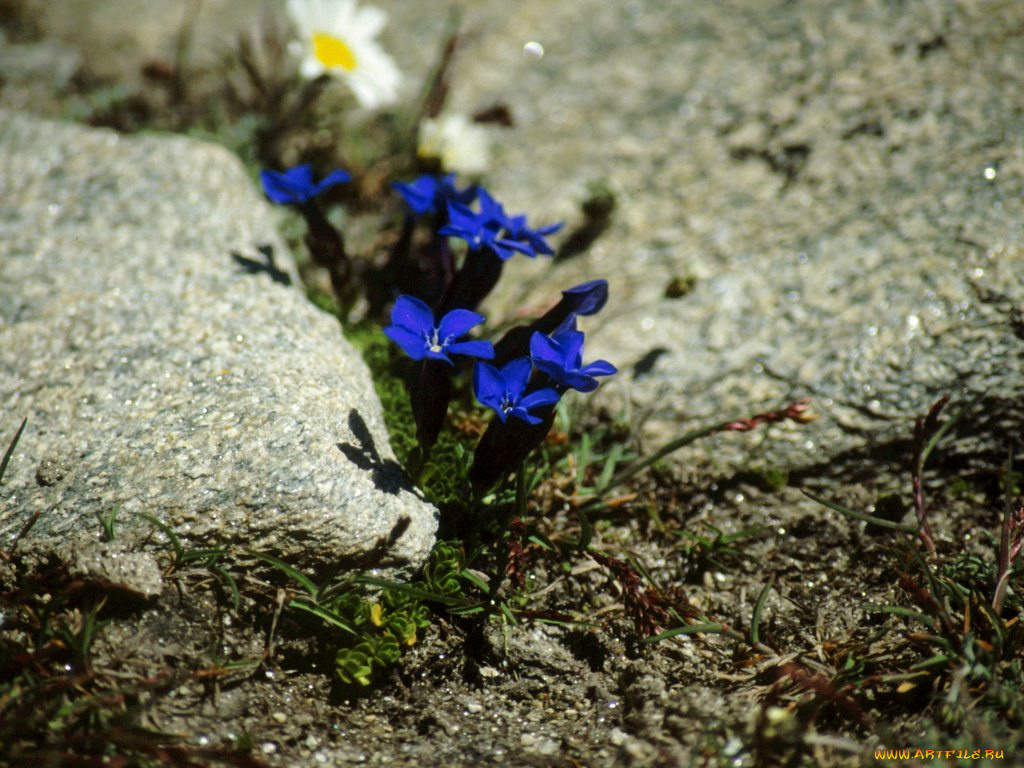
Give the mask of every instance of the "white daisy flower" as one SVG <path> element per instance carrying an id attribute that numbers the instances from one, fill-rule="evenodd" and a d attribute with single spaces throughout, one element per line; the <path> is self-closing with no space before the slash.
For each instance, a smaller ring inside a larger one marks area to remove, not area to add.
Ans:
<path id="1" fill-rule="evenodd" d="M 387 16 L 383 10 L 370 6 L 360 8 L 354 0 L 288 0 L 287 7 L 301 38 L 293 47 L 303 56 L 299 70 L 304 77 L 312 79 L 326 73 L 339 77 L 347 83 L 362 106 L 372 109 L 395 103 L 402 77 L 393 60 L 380 46 L 375 38 L 384 26 Z"/>
<path id="2" fill-rule="evenodd" d="M 483 173 L 488 169 L 490 162 L 490 139 L 487 129 L 481 125 L 470 121 L 464 114 L 451 114 L 422 120 L 419 129 L 417 153 L 420 157 L 437 159 L 445 171 L 470 175 Z"/>

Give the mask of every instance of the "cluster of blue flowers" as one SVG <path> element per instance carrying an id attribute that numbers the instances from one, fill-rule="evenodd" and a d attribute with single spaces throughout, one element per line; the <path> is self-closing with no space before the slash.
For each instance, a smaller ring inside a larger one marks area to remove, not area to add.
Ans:
<path id="1" fill-rule="evenodd" d="M 561 224 L 532 228 L 524 215 L 509 215 L 497 200 L 480 186 L 459 189 L 453 176 L 422 176 L 412 182 L 393 185 L 405 200 L 411 215 L 430 217 L 436 239 L 435 252 L 445 254 L 447 237 L 464 240 L 468 249 L 461 268 L 450 276 L 436 301 L 437 315 L 420 299 L 404 294 L 397 298 L 385 333 L 415 361 L 425 361 L 419 385 L 434 384 L 435 396 L 414 391 L 413 402 L 418 424 L 432 424 L 432 429 L 418 430 L 421 444 L 428 452 L 448 406 L 447 389 L 439 383 L 451 373 L 439 374 L 436 367 L 454 368 L 453 355 L 476 360 L 472 379 L 475 398 L 497 414 L 478 444 L 470 477 L 477 489 L 485 489 L 515 467 L 546 435 L 554 418 L 554 407 L 568 389 L 589 393 L 599 386 L 598 377 L 614 374 L 617 368 L 605 360 L 583 363 L 584 334 L 577 329 L 576 316 L 595 314 L 607 302 L 607 283 L 600 279 L 564 291 L 562 301 L 531 324 L 513 328 L 492 347 L 490 343 L 462 339 L 471 329 L 484 322 L 484 317 L 473 310 L 495 285 L 505 261 L 517 254 L 533 257 L 555 253 L 546 238 L 561 228 Z"/>
<path id="2" fill-rule="evenodd" d="M 596 377 L 614 374 L 617 368 L 602 359 L 586 365 L 582 363 L 584 334 L 576 329 L 576 315 L 592 314 L 601 308 L 607 296 L 606 281 L 594 281 L 564 292 L 569 296 L 578 297 L 573 310 L 561 309 L 564 319 L 550 336 L 527 325 L 530 332 L 528 354 L 514 357 L 498 367 L 477 361 L 473 377 L 474 391 L 479 402 L 493 410 L 503 423 L 511 416 L 530 424 L 538 424 L 542 420 L 531 412 L 535 409 L 557 403 L 564 392 L 570 389 L 588 393 L 599 387 Z M 494 361 L 495 349 L 489 341 L 460 341 L 471 329 L 485 321 L 484 315 L 464 309 L 453 309 L 438 320 L 428 306 L 414 297 L 403 295 L 396 300 L 391 316 L 391 324 L 383 330 L 413 361 L 436 360 L 454 365 L 450 355 L 459 355 L 483 361 Z M 604 297 L 595 302 L 595 296 Z"/>
<path id="3" fill-rule="evenodd" d="M 518 254 L 530 257 L 555 253 L 546 238 L 560 229 L 562 224 L 531 228 L 525 215 L 512 215 L 479 184 L 459 189 L 454 173 L 446 176 L 424 175 L 410 182 L 392 184 L 409 208 L 404 229 L 383 270 L 393 285 L 416 285 L 422 297 L 403 293 L 395 297 L 385 334 L 420 366 L 410 390 L 420 452 L 411 471 L 416 476 L 440 433 L 453 392 L 451 377 L 457 357 L 476 361 L 472 379 L 476 399 L 497 414 L 478 444 L 469 478 L 478 491 L 487 489 L 521 462 L 544 438 L 553 422 L 555 405 L 567 390 L 590 392 L 599 386 L 598 378 L 616 373 L 616 367 L 604 360 L 583 364 L 584 335 L 577 327 L 577 317 L 597 313 L 608 299 L 607 281 L 595 280 L 564 291 L 562 300 L 534 322 L 511 329 L 497 343 L 465 337 L 486 318 L 474 310 L 497 283 L 505 261 Z M 262 171 L 261 178 L 267 196 L 274 202 L 296 206 L 308 222 L 307 244 L 318 263 L 347 261 L 343 247 L 323 247 L 331 240 L 328 223 L 313 201 L 319 194 L 351 177 L 338 169 L 315 183 L 310 165 L 302 165 L 283 172 Z M 412 230 L 423 218 L 429 221 L 432 239 L 427 249 L 414 250 Z M 458 269 L 448 239 L 464 240 L 467 251 Z M 332 274 L 351 274 L 336 266 Z"/>
<path id="4" fill-rule="evenodd" d="M 561 223 L 533 229 L 527 226 L 527 217 L 523 215 L 509 216 L 501 204 L 478 184 L 462 190 L 457 189 L 454 173 L 443 177 L 423 175 L 408 183 L 397 182 L 392 186 L 403 196 L 411 212 L 418 215 L 443 215 L 446 222 L 437 228 L 438 234 L 463 239 L 472 251 L 487 250 L 505 261 L 517 253 L 532 257 L 539 254 L 552 255 L 554 251 L 544 238 L 562 229 Z M 472 208 L 473 202 L 478 203 L 478 211 Z"/>

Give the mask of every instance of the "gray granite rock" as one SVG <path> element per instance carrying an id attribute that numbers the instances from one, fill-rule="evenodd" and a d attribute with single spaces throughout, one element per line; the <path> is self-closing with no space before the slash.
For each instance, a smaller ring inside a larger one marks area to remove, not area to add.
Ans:
<path id="1" fill-rule="evenodd" d="M 618 200 L 610 227 L 587 252 L 551 266 L 520 259 L 511 264 L 489 311 L 506 316 L 556 298 L 558 289 L 596 276 L 610 279 L 612 298 L 602 315 L 590 321 L 587 357 L 609 358 L 624 370 L 595 397 L 644 425 L 652 446 L 692 424 L 750 413 L 810 395 L 821 418 L 814 425 L 773 429 L 774 444 L 761 444 L 762 434 L 713 440 L 681 456 L 736 467 L 757 455 L 804 467 L 910 434 L 910 419 L 947 391 L 973 411 L 962 432 L 975 432 L 976 447 L 1004 452 L 1006 438 L 1020 435 L 1024 364 L 1020 314 L 1024 293 L 1024 121 L 1017 64 L 1024 56 L 1024 5 L 1011 2 L 950 4 L 937 0 L 908 4 L 739 0 L 727 4 L 669 0 L 547 2 L 526 0 L 466 17 L 470 35 L 452 77 L 451 108 L 468 112 L 498 101 L 508 103 L 518 125 L 502 139 L 490 185 L 511 211 L 528 211 L 539 223 L 566 218 L 569 232 L 581 221 L 578 206 L 593 186 L 611 188 Z M 666 298 L 669 284 L 695 278 L 695 287 L 683 297 Z M 529 40 L 544 46 L 542 59 L 523 54 Z"/>
<path id="2" fill-rule="evenodd" d="M 156 516 L 196 546 L 229 543 L 327 569 L 354 564 L 394 535 L 383 564 L 397 566 L 419 562 L 430 549 L 436 512 L 408 489 L 390 448 L 369 374 L 333 318 L 313 308 L 298 287 L 292 261 L 275 233 L 275 218 L 236 159 L 221 148 L 172 137 L 129 137 L 0 112 L 0 409 L 4 447 L 23 416 L 29 419 L 0 494 L 0 530 L 5 548 L 32 513 L 43 513 L 30 536 L 99 537 L 98 515 L 118 509 L 117 536 L 132 540 L 153 532 L 138 513 Z"/>

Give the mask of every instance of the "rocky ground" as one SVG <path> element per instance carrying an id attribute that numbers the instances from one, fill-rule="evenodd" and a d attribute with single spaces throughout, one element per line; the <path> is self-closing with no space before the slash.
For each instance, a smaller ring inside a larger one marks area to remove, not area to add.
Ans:
<path id="1" fill-rule="evenodd" d="M 957 749 L 995 766 L 1024 761 L 1019 566 L 1001 611 L 992 610 L 1003 517 L 1021 505 L 1021 475 L 1005 465 L 1021 434 L 1024 154 L 1019 64 L 1024 54 L 1024 10 L 1017 2 L 596 2 L 382 3 L 391 15 L 383 40 L 415 87 L 436 57 L 453 9 L 460 9 L 461 49 L 450 70 L 448 109 L 470 113 L 502 106 L 514 125 L 491 128 L 496 150 L 487 185 L 512 210 L 567 224 L 554 260 L 515 262 L 485 311 L 509 319 L 549 304 L 562 288 L 598 276 L 610 281 L 611 302 L 588 326 L 588 356 L 611 359 L 621 372 L 558 426 L 546 449 L 549 473 L 529 503 L 520 590 L 511 581 L 470 612 L 439 605 L 396 664 L 377 672 L 372 686 L 345 685 L 332 670 L 343 632 L 288 604 L 303 588 L 259 554 L 279 556 L 322 582 L 359 571 L 415 576 L 437 520 L 400 477 L 366 373 L 329 318 L 304 305 L 288 247 L 301 252 L 295 222 L 261 203 L 252 180 L 263 163 L 344 157 L 358 177 L 344 223 L 353 249 L 372 260 L 390 220 L 370 205 L 396 167 L 379 137 L 395 135 L 387 119 L 317 113 L 315 122 L 270 133 L 261 117 L 268 104 L 237 64 L 239 34 L 281 25 L 268 2 L 103 3 L 0 0 L 0 228 L 0 451 L 29 416 L 1 487 L 0 762 L 14 765 L 119 764 L 334 765 L 873 765 L 878 747 L 911 751 L 891 764 L 957 764 Z M 701 439 L 609 493 L 608 505 L 593 510 L 591 549 L 580 551 L 582 499 L 618 451 L 642 456 L 687 430 L 779 408 L 809 397 L 814 421 L 785 420 Z M 936 552 L 928 555 L 915 529 L 914 475 L 922 481 Z M 947 393 L 952 403 L 915 437 L 915 421 Z M 913 469 L 937 429 L 944 429 L 922 472 Z M 482 592 L 464 579 L 460 595 L 479 602 Z M 652 633 L 686 626 L 688 631 L 649 643 Z M 473 417 L 459 411 L 452 424 L 469 433 Z M 253 60 L 281 63 L 268 43 Z M 316 295 L 322 275 L 302 269 Z"/>

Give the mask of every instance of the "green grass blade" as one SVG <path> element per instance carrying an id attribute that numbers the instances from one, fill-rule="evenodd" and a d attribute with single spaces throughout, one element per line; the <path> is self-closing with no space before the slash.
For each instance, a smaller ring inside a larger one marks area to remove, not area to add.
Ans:
<path id="1" fill-rule="evenodd" d="M 251 551 L 246 551 L 246 553 L 276 568 L 284 573 L 304 588 L 311 598 L 315 598 L 320 592 L 319 587 L 308 577 L 300 571 L 292 566 L 278 559 L 271 556 Z"/>
<path id="2" fill-rule="evenodd" d="M 917 621 L 923 624 L 932 630 L 936 630 L 936 620 L 929 616 L 921 612 L 899 606 L 890 605 L 867 604 L 866 609 L 870 611 L 899 616 Z"/>
<path id="3" fill-rule="evenodd" d="M 218 564 L 211 564 L 208 569 L 214 573 L 227 585 L 231 595 L 231 602 L 233 610 L 237 613 L 239 611 L 241 598 L 239 589 L 236 581 L 227 569 Z"/>
<path id="4" fill-rule="evenodd" d="M 704 633 L 709 634 L 721 634 L 725 632 L 725 628 L 721 624 L 712 622 L 706 622 L 697 624 L 687 625 L 670 629 L 648 638 L 644 639 L 644 644 L 652 644 L 678 636 Z"/>
<path id="5" fill-rule="evenodd" d="M 148 522 L 162 532 L 167 538 L 174 552 L 174 563 L 175 567 L 181 564 L 184 555 L 184 551 L 179 538 L 175 532 L 165 523 L 154 516 L 147 513 L 137 512 L 137 516 Z"/>
<path id="6" fill-rule="evenodd" d="M 300 597 L 294 599 L 289 602 L 289 607 L 295 608 L 309 613 L 316 616 L 324 621 L 349 633 L 354 636 L 358 636 L 358 632 L 337 614 L 319 605 L 304 598 Z"/>
<path id="7" fill-rule="evenodd" d="M 881 527 L 899 531 L 910 534 L 917 534 L 917 526 L 912 526 L 904 525 L 863 513 L 855 511 L 815 495 L 806 490 L 802 489 L 802 493 L 812 500 L 832 510 L 849 517 Z"/>
<path id="8" fill-rule="evenodd" d="M 760 622 L 767 596 L 774 585 L 774 578 L 764 585 L 758 596 L 753 610 L 751 622 L 750 640 L 752 645 L 757 645 L 760 641 L 759 630 L 760 626 Z"/>

